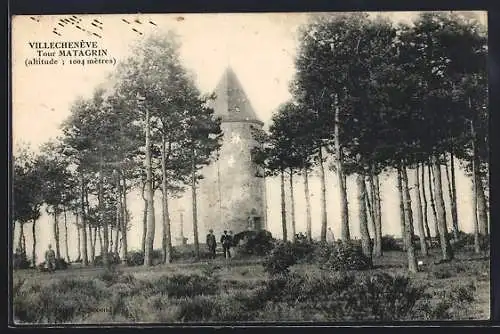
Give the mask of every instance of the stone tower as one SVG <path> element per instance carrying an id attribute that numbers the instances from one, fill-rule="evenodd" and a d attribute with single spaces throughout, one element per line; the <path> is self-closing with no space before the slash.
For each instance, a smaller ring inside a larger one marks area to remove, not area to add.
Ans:
<path id="1" fill-rule="evenodd" d="M 257 176 L 261 172 L 251 160 L 251 150 L 256 144 L 252 134 L 252 128 L 262 128 L 263 124 L 257 117 L 240 83 L 232 69 L 228 68 L 223 75 L 218 84 L 215 91 L 216 97 L 212 105 L 216 115 L 221 118 L 221 126 L 223 133 L 223 138 L 218 160 L 201 170 L 204 178 L 200 183 L 199 192 L 199 208 L 198 215 L 200 223 L 200 241 L 204 243 L 204 237 L 212 228 L 218 240 L 224 230 L 231 230 L 235 234 L 247 230 L 259 230 L 267 228 L 265 178 Z"/>

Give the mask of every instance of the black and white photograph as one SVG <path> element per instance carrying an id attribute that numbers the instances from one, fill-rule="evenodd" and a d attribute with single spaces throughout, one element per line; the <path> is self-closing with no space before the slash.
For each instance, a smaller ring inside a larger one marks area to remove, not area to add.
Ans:
<path id="1" fill-rule="evenodd" d="M 490 259 L 488 55 L 487 11 L 357 12 L 107 14 L 13 15 L 11 23 L 11 157 L 9 302 L 12 325 L 130 325 L 145 324 L 354 323 L 490 320 Z"/>

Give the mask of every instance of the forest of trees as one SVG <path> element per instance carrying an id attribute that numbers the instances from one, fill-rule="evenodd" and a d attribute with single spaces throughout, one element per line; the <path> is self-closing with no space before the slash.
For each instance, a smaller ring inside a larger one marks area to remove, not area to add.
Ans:
<path id="1" fill-rule="evenodd" d="M 431 239 L 429 224 L 435 224 L 443 261 L 454 258 L 450 241 L 459 234 L 455 180 L 455 160 L 473 181 L 473 204 L 476 252 L 481 252 L 480 237 L 488 235 L 488 171 L 487 40 L 485 28 L 475 21 L 455 14 L 422 13 L 412 25 L 395 24 L 380 18 L 372 19 L 364 13 L 317 16 L 300 29 L 294 81 L 289 85 L 293 99 L 283 104 L 273 117 L 268 131 L 255 131 L 255 137 L 261 145 L 253 151 L 253 159 L 267 171 L 266 175 L 281 177 L 281 203 L 283 239 L 287 238 L 287 228 L 296 234 L 293 199 L 291 225 L 286 220 L 285 176 L 289 177 L 292 195 L 295 176 L 303 178 L 306 202 L 307 236 L 311 238 L 312 223 L 308 182 L 313 168 L 319 168 L 321 182 L 321 239 L 326 240 L 328 220 L 325 174 L 333 170 L 338 179 L 341 214 L 341 239 L 346 242 L 351 239 L 346 183 L 346 176 L 355 176 L 358 194 L 362 248 L 366 256 L 382 256 L 383 218 L 381 214 L 380 176 L 386 171 L 396 171 L 401 213 L 400 217 L 410 271 L 417 271 L 413 235 L 419 235 L 422 255 L 427 254 Z M 169 200 L 189 189 L 192 193 L 194 245 L 199 257 L 196 199 L 197 182 L 201 177 L 200 169 L 214 160 L 221 141 L 220 120 L 216 119 L 208 103 L 214 96 L 204 96 L 197 89 L 193 78 L 180 61 L 178 37 L 171 33 L 147 38 L 134 49 L 130 57 L 121 63 L 105 85 L 97 88 L 91 98 L 75 100 L 70 115 L 62 125 L 63 135 L 42 147 L 36 156 L 27 146 L 16 153 L 13 160 L 13 221 L 20 230 L 17 246 L 19 252 L 28 254 L 23 224 L 32 223 L 33 242 L 31 259 L 36 263 L 36 223 L 43 207 L 52 218 L 56 257 L 61 258 L 61 247 L 71 247 L 59 242 L 61 221 L 66 234 L 68 221 L 76 224 L 78 236 L 78 259 L 86 266 L 95 262 L 97 239 L 105 266 L 109 261 L 108 253 L 120 254 L 121 260 L 126 258 L 130 211 L 127 206 L 127 194 L 137 188 L 144 199 L 142 248 L 145 266 L 151 266 L 155 228 L 154 191 L 161 191 L 162 263 L 172 262 Z M 452 230 L 448 231 L 446 210 L 451 210 Z M 451 206 L 445 207 L 444 192 L 450 192 Z M 413 212 L 410 191 L 414 191 L 417 210 Z M 409 174 L 415 182 L 409 185 Z M 368 224 L 373 225 L 371 237 Z"/>
<path id="2" fill-rule="evenodd" d="M 428 218 L 429 202 L 444 262 L 454 257 L 450 241 L 459 236 L 456 186 L 454 161 L 458 159 L 466 173 L 473 180 L 473 212 L 475 231 L 475 251 L 480 252 L 482 236 L 488 235 L 487 195 L 488 177 L 487 40 L 485 29 L 474 20 L 454 14 L 423 13 L 410 25 L 396 25 L 379 17 L 371 20 L 367 14 L 321 15 L 301 29 L 294 79 L 290 87 L 293 98 L 282 105 L 274 115 L 268 132 L 255 130 L 255 136 L 262 145 L 254 150 L 254 159 L 267 170 L 267 175 L 281 175 L 281 203 L 283 239 L 288 237 L 285 192 L 285 176 L 302 175 L 304 182 L 308 238 L 312 239 L 308 180 L 312 167 L 319 167 L 321 183 L 321 240 L 326 241 L 328 218 L 325 191 L 325 172 L 328 157 L 335 162 L 330 167 L 338 178 L 341 215 L 341 240 L 347 243 L 350 239 L 346 178 L 351 175 L 356 178 L 360 230 L 363 253 L 369 257 L 382 255 L 382 231 L 380 174 L 396 170 L 401 212 L 401 223 L 410 271 L 417 271 L 417 265 L 413 240 L 418 233 L 421 254 L 427 256 L 431 238 Z M 292 181 L 290 181 L 292 229 L 295 225 Z M 446 210 L 451 210 L 452 232 L 448 230 Z M 451 207 L 445 208 L 444 191 L 449 191 Z M 410 189 L 415 193 L 416 209 L 413 213 Z M 410 172 L 415 184 L 408 184 Z M 445 176 L 449 189 L 443 189 Z M 426 197 L 426 186 L 430 191 L 431 198 Z M 372 226 L 373 236 L 369 232 L 369 222 Z"/>
<path id="3" fill-rule="evenodd" d="M 176 196 L 190 186 L 195 194 L 200 169 L 213 159 L 221 139 L 220 121 L 216 119 L 208 105 L 211 96 L 202 96 L 196 87 L 193 78 L 180 62 L 178 36 L 170 34 L 149 37 L 134 49 L 131 56 L 119 65 L 106 86 L 98 87 L 90 99 L 79 99 L 73 103 L 70 117 L 62 124 L 63 136 L 43 146 L 40 154 L 36 157 L 26 148 L 14 157 L 14 220 L 20 227 L 19 251 L 26 253 L 23 224 L 37 221 L 43 203 L 53 220 L 56 257 L 60 258 L 59 218 L 63 215 L 65 227 L 67 223 L 67 214 L 74 216 L 80 243 L 78 257 L 85 266 L 95 262 L 96 241 L 99 240 L 104 265 L 108 266 L 109 258 L 108 253 L 120 254 L 122 260 L 126 258 L 130 212 L 127 207 L 126 195 L 134 188 L 141 188 L 145 206 L 143 219 L 144 229 L 142 248 L 145 255 L 144 265 L 151 266 L 155 227 L 154 192 L 159 189 L 162 194 L 162 262 L 171 262 L 172 246 L 170 229 L 169 198 Z M 36 236 L 34 235 L 33 255 L 35 259 Z M 193 228 L 197 230 L 195 220 Z"/>

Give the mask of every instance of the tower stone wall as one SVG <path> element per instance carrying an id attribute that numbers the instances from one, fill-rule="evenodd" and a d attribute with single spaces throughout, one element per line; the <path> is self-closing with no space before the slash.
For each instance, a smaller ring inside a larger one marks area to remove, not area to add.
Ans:
<path id="1" fill-rule="evenodd" d="M 262 128 L 263 123 L 258 120 L 236 76 L 232 70 L 228 69 L 220 81 L 215 93 L 216 97 L 213 106 L 216 116 L 221 117 L 221 126 L 223 133 L 222 146 L 218 153 L 218 159 L 200 171 L 204 178 L 200 183 L 199 190 L 199 208 L 198 215 L 200 223 L 200 236 L 205 236 L 209 229 L 213 229 L 218 239 L 224 230 L 231 230 L 235 234 L 247 230 L 267 229 L 265 181 L 259 168 L 251 160 L 251 149 L 257 144 L 253 138 L 252 128 Z"/>

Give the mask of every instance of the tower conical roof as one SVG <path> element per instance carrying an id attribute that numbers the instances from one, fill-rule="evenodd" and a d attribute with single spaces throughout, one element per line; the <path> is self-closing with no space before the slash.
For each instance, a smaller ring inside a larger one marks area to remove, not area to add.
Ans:
<path id="1" fill-rule="evenodd" d="M 243 89 L 237 77 L 232 68 L 228 67 L 219 82 L 215 90 L 216 97 L 212 107 L 214 108 L 216 116 L 221 117 L 222 122 L 227 122 L 248 121 L 262 123 L 257 117 L 250 102 Z"/>

